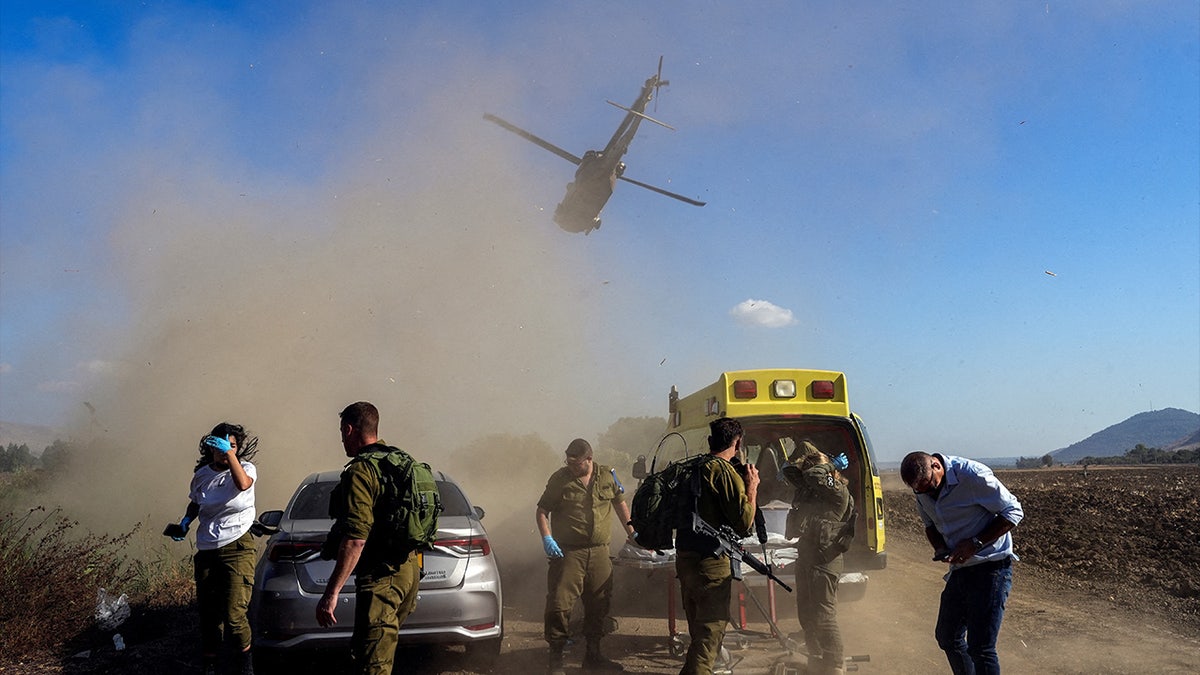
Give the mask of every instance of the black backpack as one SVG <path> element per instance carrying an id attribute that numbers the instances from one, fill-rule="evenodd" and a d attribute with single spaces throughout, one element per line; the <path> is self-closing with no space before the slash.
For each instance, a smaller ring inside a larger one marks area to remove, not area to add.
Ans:
<path id="1" fill-rule="evenodd" d="M 659 551 L 674 548 L 674 532 L 685 512 L 690 513 L 694 507 L 692 479 L 702 465 L 710 459 L 710 455 L 704 454 L 690 457 L 670 463 L 659 472 L 652 472 L 645 477 L 635 492 L 631 504 L 631 524 L 635 531 L 634 541 L 642 548 Z"/>

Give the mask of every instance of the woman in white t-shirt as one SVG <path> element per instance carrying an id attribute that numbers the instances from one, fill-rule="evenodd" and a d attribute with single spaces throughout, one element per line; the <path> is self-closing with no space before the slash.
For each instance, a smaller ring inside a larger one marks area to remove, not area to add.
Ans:
<path id="1" fill-rule="evenodd" d="M 186 514 L 177 527 L 171 525 L 166 533 L 178 542 L 183 540 L 191 523 L 197 522 L 194 572 L 200 621 L 203 673 L 215 673 L 223 638 L 227 635 L 239 651 L 242 675 L 252 675 L 251 634 L 247 613 L 253 582 L 256 549 L 250 530 L 255 518 L 254 486 L 257 468 L 249 461 L 256 454 L 258 438 L 249 436 L 241 425 L 222 422 L 200 441 L 200 456 L 192 477 Z"/>

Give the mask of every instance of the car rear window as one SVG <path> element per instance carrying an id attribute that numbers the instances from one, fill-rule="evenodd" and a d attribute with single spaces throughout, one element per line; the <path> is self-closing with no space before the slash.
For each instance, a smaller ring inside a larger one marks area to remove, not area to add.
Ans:
<path id="1" fill-rule="evenodd" d="M 294 520 L 328 519 L 329 496 L 337 482 L 331 481 L 305 485 L 295 499 L 291 509 L 290 518 Z M 438 480 L 437 484 L 443 507 L 442 516 L 465 516 L 472 515 L 470 504 L 460 489 L 454 484 Z"/>

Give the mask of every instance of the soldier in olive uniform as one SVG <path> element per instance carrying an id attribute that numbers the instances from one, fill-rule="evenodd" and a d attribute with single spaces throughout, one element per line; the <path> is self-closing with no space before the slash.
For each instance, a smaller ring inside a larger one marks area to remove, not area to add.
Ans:
<path id="1" fill-rule="evenodd" d="M 379 476 L 367 462 L 353 460 L 359 455 L 374 450 L 391 450 L 378 437 L 378 411 L 371 403 L 359 402 L 350 405 L 340 413 L 342 443 L 347 456 L 352 458 L 330 498 L 330 515 L 336 519 L 322 557 L 336 557 L 336 564 L 316 609 L 316 618 L 321 627 L 337 624 L 334 614 L 340 591 L 352 572 L 356 575 L 355 612 L 351 646 L 353 673 L 391 674 L 400 626 L 416 606 L 420 572 L 419 558 L 413 550 L 383 549 L 380 544 L 390 533 L 377 532 L 372 537 L 372 527 L 378 519 L 376 509 L 383 505 L 384 489 Z"/>
<path id="2" fill-rule="evenodd" d="M 676 549 L 676 570 L 680 583 L 682 600 L 688 623 L 690 643 L 681 675 L 708 675 L 712 672 L 729 619 L 732 585 L 731 561 L 718 553 L 719 545 L 716 539 L 693 532 L 692 511 L 689 506 L 677 526 Z M 708 460 L 699 467 L 699 493 L 696 497 L 696 511 L 702 519 L 715 527 L 730 526 L 740 536 L 748 536 L 753 526 L 759 480 L 758 468 L 745 464 L 745 481 L 731 462 L 740 451 L 744 433 L 739 420 L 720 418 L 710 423 Z"/>
<path id="3" fill-rule="evenodd" d="M 544 620 L 545 639 L 549 643 L 548 672 L 553 675 L 563 673 L 563 650 L 569 636 L 568 623 L 574 603 L 582 597 L 584 608 L 584 632 L 587 644 L 583 667 L 590 670 L 623 670 L 620 665 L 602 656 L 599 645 L 608 615 L 612 593 L 612 564 L 609 547 L 611 536 L 609 518 L 614 512 L 628 535 L 632 535 L 629 509 L 624 500 L 623 492 L 611 468 L 593 463 L 591 445 L 585 439 L 574 439 L 565 450 L 566 465 L 551 475 L 536 507 L 536 521 L 549 562 L 548 583 Z"/>
<path id="4" fill-rule="evenodd" d="M 835 541 L 853 504 L 845 478 L 841 476 L 833 461 L 808 441 L 803 441 L 790 462 L 781 469 L 780 475 L 796 489 L 789 515 L 786 536 L 798 538 L 795 586 L 798 616 L 804 634 L 810 662 L 809 672 L 822 675 L 840 675 L 843 671 L 843 645 L 837 620 L 837 594 L 838 580 L 843 568 L 842 551 Z"/>

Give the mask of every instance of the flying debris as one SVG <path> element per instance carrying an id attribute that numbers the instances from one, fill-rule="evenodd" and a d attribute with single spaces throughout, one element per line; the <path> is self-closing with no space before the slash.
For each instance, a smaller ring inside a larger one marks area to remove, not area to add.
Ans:
<path id="1" fill-rule="evenodd" d="M 1053 277 L 1057 277 L 1057 274 L 1052 271 L 1049 270 L 1045 270 L 1045 274 L 1046 274 Z"/>
<path id="2" fill-rule="evenodd" d="M 660 56 L 658 72 L 646 80 L 637 98 L 629 108 L 607 100 L 611 105 L 625 110 L 627 114 L 603 150 L 589 150 L 579 157 L 490 113 L 483 115 L 485 119 L 577 165 L 574 181 L 568 184 L 565 196 L 556 209 L 553 221 L 566 231 L 587 233 L 601 226 L 599 214 L 613 193 L 617 180 L 621 180 L 692 205 L 702 206 L 706 203 L 623 176 L 626 166 L 621 159 L 628 149 L 643 119 L 673 130 L 670 126 L 645 114 L 645 107 L 662 86 L 670 84 L 661 78 L 662 60 Z"/>

